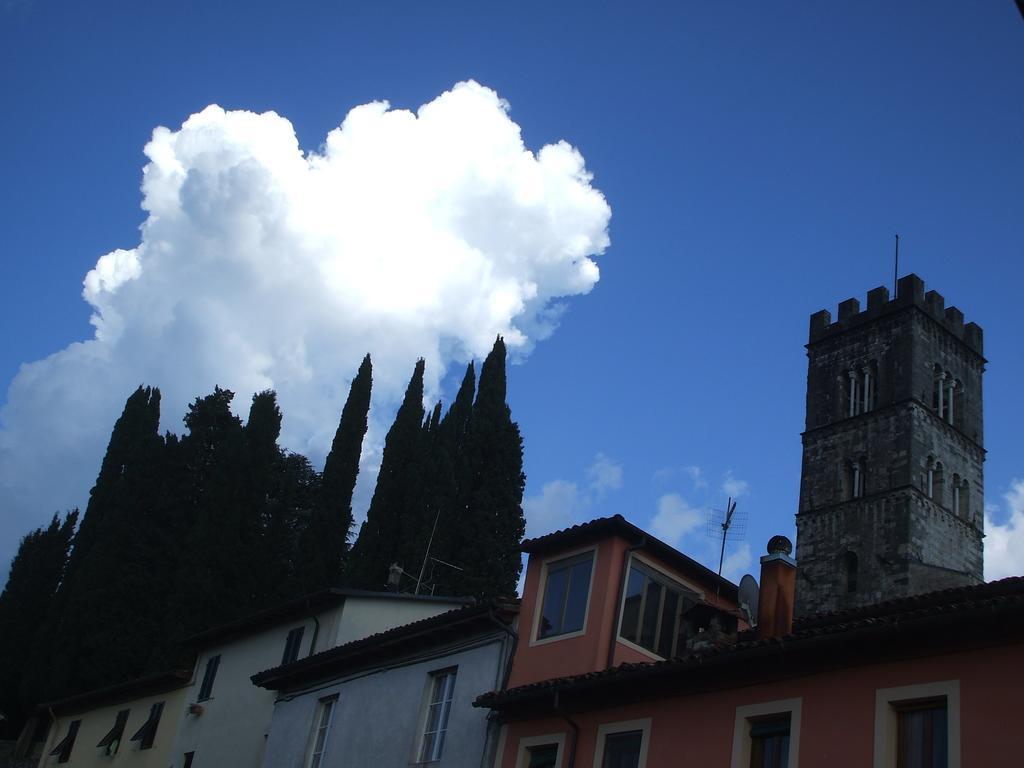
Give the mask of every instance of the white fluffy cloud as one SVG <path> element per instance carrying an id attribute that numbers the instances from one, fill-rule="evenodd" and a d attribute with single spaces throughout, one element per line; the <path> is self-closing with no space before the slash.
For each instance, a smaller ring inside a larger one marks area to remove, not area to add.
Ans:
<path id="1" fill-rule="evenodd" d="M 611 490 L 620 490 L 623 485 L 623 466 L 603 453 L 597 453 L 594 462 L 587 471 L 591 489 L 600 496 Z"/>
<path id="2" fill-rule="evenodd" d="M 253 391 L 276 388 L 285 416 L 283 443 L 319 461 L 333 434 L 350 379 L 365 352 L 373 354 L 375 415 L 368 442 L 371 466 L 387 421 L 417 358 L 425 356 L 431 396 L 448 366 L 486 353 L 498 333 L 520 357 L 553 332 L 560 309 L 558 298 L 590 292 L 600 276 L 593 258 L 607 248 L 610 207 L 592 184 L 581 154 L 564 141 L 545 146 L 535 153 L 526 148 L 506 103 L 491 89 L 465 81 L 412 113 L 378 102 L 355 107 L 315 153 L 302 152 L 290 121 L 276 114 L 206 108 L 175 130 L 157 128 L 146 148 L 142 206 L 147 215 L 138 245 L 104 254 L 85 278 L 83 296 L 92 308 L 93 337 L 21 367 L 0 414 L 0 492 L 7 501 L 10 540 L 59 509 L 84 503 L 112 425 L 128 394 L 141 382 L 162 388 L 164 427 L 178 432 L 187 402 L 219 385 L 236 391 L 236 408 L 244 414 Z"/>
<path id="3" fill-rule="evenodd" d="M 683 497 L 675 493 L 669 493 L 661 496 L 658 500 L 657 511 L 650 524 L 651 533 L 674 547 L 679 548 L 685 536 L 700 527 L 704 519 L 704 512 L 697 508 L 692 507 Z"/>
<path id="4" fill-rule="evenodd" d="M 590 466 L 586 469 L 587 485 L 582 487 L 575 482 L 559 479 L 548 482 L 543 485 L 539 494 L 525 498 L 523 504 L 527 527 L 527 537 L 535 537 L 585 521 L 586 516 L 595 514 L 592 508 L 601 502 L 609 492 L 621 489 L 623 485 L 623 466 L 603 453 L 599 452 Z"/>
<path id="5" fill-rule="evenodd" d="M 531 538 L 543 535 L 572 525 L 578 522 L 578 514 L 589 505 L 586 498 L 582 496 L 576 483 L 559 479 L 545 483 L 538 495 L 526 497 L 523 503 L 524 513 L 526 520 L 526 537 Z"/>
<path id="6" fill-rule="evenodd" d="M 721 488 L 723 493 L 732 498 L 737 499 L 745 495 L 749 492 L 749 484 L 745 481 L 734 476 L 731 470 L 725 472 Z"/>
<path id="7" fill-rule="evenodd" d="M 992 516 L 998 509 L 987 509 L 985 516 L 985 544 L 984 551 L 986 580 L 993 580 L 1007 577 L 1024 575 L 1024 479 L 1015 479 L 1011 484 L 1008 492 L 1003 497 L 1006 507 L 1005 523 L 999 524 L 995 522 Z"/>

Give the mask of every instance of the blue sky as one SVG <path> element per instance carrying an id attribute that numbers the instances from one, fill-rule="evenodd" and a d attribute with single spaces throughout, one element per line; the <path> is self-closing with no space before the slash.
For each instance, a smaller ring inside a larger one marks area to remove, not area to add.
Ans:
<path id="1" fill-rule="evenodd" d="M 510 403 L 523 434 L 532 529 L 618 512 L 645 527 L 660 513 L 681 548 L 710 563 L 716 558 L 701 521 L 733 491 L 748 519 L 745 544 L 730 547 L 732 576 L 751 569 L 770 534 L 795 535 L 806 368 L 804 349 L 809 314 L 892 280 L 893 233 L 901 233 L 901 272 L 915 271 L 986 331 L 986 494 L 1001 573 L 1024 572 L 1024 462 L 1018 441 L 1024 417 L 1020 402 L 1024 218 L 1021 214 L 1024 142 L 1024 23 L 1013 2 L 803 3 L 221 3 L 0 1 L 0 253 L 4 267 L 0 299 L 0 378 L 7 389 L 25 365 L 93 337 L 81 282 L 103 254 L 140 244 L 143 150 L 158 125 L 177 131 L 188 117 L 215 103 L 227 110 L 273 111 L 290 121 L 303 151 L 316 152 L 353 107 L 379 100 L 413 112 L 463 81 L 474 80 L 506 99 L 526 147 L 534 151 L 563 139 L 577 149 L 611 210 L 608 249 L 591 249 L 601 277 L 588 293 L 555 290 L 565 308 L 553 333 L 521 352 L 510 374 Z M 95 399 L 120 405 L 129 392 L 108 391 L 96 375 L 60 398 L 44 364 L 30 404 L 9 394 L 0 421 L 0 466 L 28 440 L 44 464 L 48 435 L 19 432 L 12 423 L 47 425 L 55 412 L 72 445 L 79 411 Z M 73 485 L 35 495 L 6 493 L 0 526 L 0 560 L 8 562 L 21 535 L 88 492 Z M 75 461 L 96 476 L 95 440 L 81 435 L 81 452 L 57 451 L 51 472 L 61 477 Z M 164 370 L 189 370 L 189 338 L 165 350 Z M 465 351 L 449 353 L 450 368 L 437 390 L 449 398 Z M 180 381 L 192 396 L 232 382 Z M 164 411 L 164 426 L 180 432 L 180 413 Z M 416 355 L 394 365 L 407 377 Z M 341 394 L 345 381 L 316 384 Z M 235 382 L 243 406 L 252 393 Z"/>

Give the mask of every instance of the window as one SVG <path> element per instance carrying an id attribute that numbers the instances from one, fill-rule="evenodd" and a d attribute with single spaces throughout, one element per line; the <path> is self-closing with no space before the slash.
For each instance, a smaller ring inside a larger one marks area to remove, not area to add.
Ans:
<path id="1" fill-rule="evenodd" d="M 948 728 L 946 699 L 942 698 L 913 702 L 901 702 L 894 705 L 898 721 L 897 742 L 897 768 L 946 768 L 948 764 Z"/>
<path id="2" fill-rule="evenodd" d="M 65 763 L 69 761 L 76 737 L 81 724 L 81 720 L 75 720 L 70 723 L 66 735 L 54 748 L 49 755 L 58 757 L 57 763 Z"/>
<path id="3" fill-rule="evenodd" d="M 104 754 L 109 755 L 115 755 L 118 751 L 130 710 L 125 709 L 118 712 L 114 725 L 108 733 L 98 742 L 96 746 L 104 749 Z"/>
<path id="4" fill-rule="evenodd" d="M 798 768 L 802 700 L 798 698 L 737 707 L 730 768 Z"/>
<path id="5" fill-rule="evenodd" d="M 686 636 L 684 614 L 698 601 L 698 595 L 674 583 L 645 565 L 633 560 L 630 567 L 622 606 L 619 636 L 623 639 L 657 654 L 664 658 L 671 658 L 684 648 Z"/>
<path id="6" fill-rule="evenodd" d="M 282 658 L 281 664 L 284 665 L 296 660 L 299 654 L 302 639 L 304 631 L 304 627 L 300 626 L 291 630 L 288 634 Z"/>
<path id="7" fill-rule="evenodd" d="M 157 729 L 164 706 L 164 702 L 157 702 L 152 705 L 148 719 L 131 738 L 131 741 L 140 741 L 140 750 L 148 749 L 152 747 L 154 742 Z"/>
<path id="8" fill-rule="evenodd" d="M 195 752 L 192 751 L 184 753 L 183 768 L 192 768 Z"/>
<path id="9" fill-rule="evenodd" d="M 452 703 L 457 670 L 451 669 L 431 674 L 430 691 L 424 729 L 418 761 L 422 763 L 439 760 L 442 754 Z"/>
<path id="10" fill-rule="evenodd" d="M 520 739 L 516 768 L 561 768 L 565 739 L 565 733 L 559 733 L 528 737 Z"/>
<path id="11" fill-rule="evenodd" d="M 857 592 L 858 586 L 858 577 L 859 563 L 857 555 L 853 551 L 848 551 L 843 555 L 842 562 L 846 593 L 851 594 Z"/>
<path id="12" fill-rule="evenodd" d="M 594 768 L 645 768 L 650 726 L 650 719 L 639 720 L 600 725 L 598 731 Z"/>
<path id="13" fill-rule="evenodd" d="M 314 724 L 308 768 L 320 768 L 326 751 L 328 737 L 333 714 L 337 701 L 337 695 L 320 700 L 316 718 Z"/>
<path id="14" fill-rule="evenodd" d="M 865 492 L 865 484 L 864 459 L 845 462 L 846 499 L 855 499 L 863 497 Z"/>
<path id="15" fill-rule="evenodd" d="M 852 417 L 870 411 L 875 407 L 877 383 L 877 363 L 872 361 L 848 370 L 845 375 L 845 416 Z"/>
<path id="16" fill-rule="evenodd" d="M 876 690 L 874 768 L 960 768 L 959 681 L 953 680 Z"/>
<path id="17" fill-rule="evenodd" d="M 959 409 L 955 407 L 960 399 L 961 382 L 953 377 L 951 373 L 943 370 L 937 363 L 934 367 L 933 408 L 939 418 L 952 425 L 955 421 L 955 414 Z"/>
<path id="18" fill-rule="evenodd" d="M 212 690 L 219 665 L 220 659 L 220 655 L 216 655 L 208 659 L 198 698 L 198 701 L 203 701 L 211 698 Z"/>
<path id="19" fill-rule="evenodd" d="M 546 744 L 527 749 L 528 760 L 526 764 L 525 768 L 555 768 L 557 764 L 558 752 L 559 749 L 558 744 Z"/>
<path id="20" fill-rule="evenodd" d="M 782 717 L 771 717 L 767 719 L 751 722 L 750 732 L 751 750 L 750 768 L 788 768 L 788 764 L 790 737 L 790 718 L 788 714 Z"/>
<path id="21" fill-rule="evenodd" d="M 541 639 L 582 631 L 585 623 L 594 555 L 593 550 L 579 555 L 549 563 L 546 567 L 546 581 L 537 637 Z"/>

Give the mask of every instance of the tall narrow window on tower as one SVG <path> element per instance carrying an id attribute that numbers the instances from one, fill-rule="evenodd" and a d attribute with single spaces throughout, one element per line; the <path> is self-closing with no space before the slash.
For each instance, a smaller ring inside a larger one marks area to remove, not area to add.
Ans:
<path id="1" fill-rule="evenodd" d="M 849 594 L 856 593 L 858 586 L 858 568 L 859 564 L 857 555 L 851 551 L 847 551 L 843 556 L 842 561 L 846 592 Z"/>
<path id="2" fill-rule="evenodd" d="M 848 497 L 854 499 L 862 497 L 864 493 L 864 480 L 863 461 L 859 460 L 854 460 L 847 463 L 847 483 Z"/>
<path id="3" fill-rule="evenodd" d="M 847 372 L 848 378 L 848 409 L 847 416 L 852 417 L 858 414 L 860 399 L 860 388 L 861 384 L 859 374 L 854 368 Z"/>

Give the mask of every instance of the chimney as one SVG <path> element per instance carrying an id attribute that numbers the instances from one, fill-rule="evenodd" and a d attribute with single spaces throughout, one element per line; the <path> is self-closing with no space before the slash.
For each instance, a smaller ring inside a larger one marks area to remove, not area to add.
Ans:
<path id="1" fill-rule="evenodd" d="M 767 639 L 789 635 L 792 630 L 795 590 L 796 562 L 791 556 L 793 545 L 786 536 L 776 535 L 768 541 L 768 554 L 761 557 L 761 572 L 757 630 L 761 639 Z"/>

